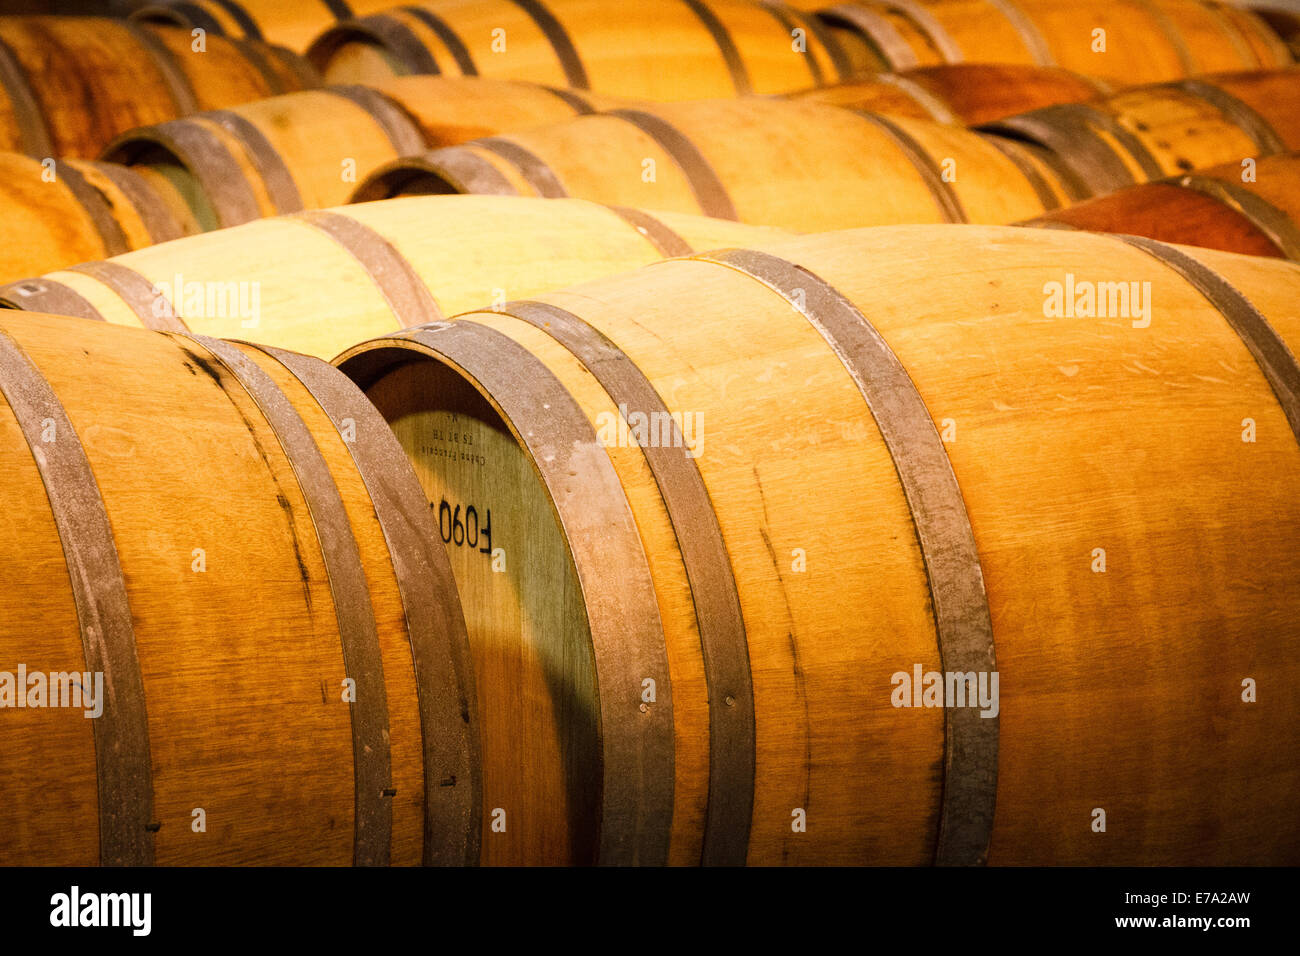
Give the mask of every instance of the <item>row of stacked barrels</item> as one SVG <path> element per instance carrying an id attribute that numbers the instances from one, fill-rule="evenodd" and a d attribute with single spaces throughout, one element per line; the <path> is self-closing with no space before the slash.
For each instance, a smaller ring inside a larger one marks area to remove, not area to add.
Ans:
<path id="1" fill-rule="evenodd" d="M 612 205 L 663 210 L 808 231 L 908 222 L 1004 223 L 1059 218 L 1077 202 L 1150 182 L 1161 184 L 1117 195 L 1093 227 L 1190 241 L 1193 218 L 1237 223 L 1217 234 L 1220 249 L 1293 255 L 1297 199 L 1293 151 L 1300 147 L 1300 96 L 1292 69 L 1223 74 L 1102 93 L 1086 78 L 1044 67 L 965 64 L 864 77 L 852 84 L 789 95 L 666 103 L 631 103 L 516 81 L 427 76 L 398 78 L 375 88 L 356 85 L 301 91 L 131 130 L 116 137 L 99 160 L 47 160 L 0 153 L 0 206 L 7 222 L 24 224 L 27 241 L 0 252 L 0 280 L 10 281 L 261 218 L 405 195 L 459 193 L 585 198 Z M 1250 168 L 1221 188 L 1195 195 L 1177 184 L 1194 170 L 1243 162 Z M 1186 207 L 1187 217 L 1152 216 L 1152 196 Z"/>
<path id="2" fill-rule="evenodd" d="M 729 195 L 713 166 L 746 161 L 756 147 L 773 160 L 785 144 L 711 136 L 722 143 L 697 142 L 662 115 L 587 93 L 428 76 L 381 80 L 381 90 L 349 85 L 144 127 L 111 143 L 92 171 L 66 158 L 64 182 L 56 189 L 31 189 L 57 177 L 58 161 L 39 151 L 40 173 L 14 156 L 9 201 L 17 218 L 59 223 L 61 228 L 33 228 L 35 241 L 7 252 L 0 277 L 16 278 L 73 262 L 267 215 L 413 191 L 481 191 L 575 195 L 619 203 L 744 218 L 805 230 L 867 225 L 890 219 L 860 213 L 854 203 L 816 203 L 769 220 L 770 202 L 752 211 Z M 1226 161 L 1244 136 L 1266 155 L 1294 147 L 1294 111 L 1287 79 L 1265 73 L 1208 84 L 1200 79 L 1115 97 L 1100 114 L 1082 99 L 1100 96 L 1107 83 L 1051 67 L 959 65 L 877 76 L 797 95 L 859 111 L 908 114 L 933 122 L 987 123 L 1034 111 L 988 144 L 960 143 L 936 179 L 936 143 L 891 123 L 873 120 L 875 139 L 888 134 L 898 163 L 918 166 L 903 205 L 928 207 L 945 220 L 1000 221 L 1032 191 L 1026 219 L 1086 195 Z M 843 50 L 831 33 L 814 30 L 804 55 L 790 56 L 784 32 L 729 30 L 720 11 L 696 4 L 690 20 L 712 23 L 713 48 L 695 51 L 691 62 L 717 63 L 764 65 L 774 87 L 827 80 L 826 73 L 792 75 L 773 66 L 816 61 L 808 49 Z M 423 149 L 599 110 L 600 116 L 554 132 L 549 148 L 567 147 L 569 138 L 600 137 L 643 175 L 591 180 L 587 170 L 556 168 L 513 137 L 427 158 Z M 614 28 L 591 4 L 572 4 L 573 26 L 529 6 L 530 15 L 551 27 L 493 60 L 510 75 L 535 73 L 536 62 L 576 48 L 572 37 L 589 29 L 596 40 Z M 74 104 L 113 99 L 76 73 L 73 81 L 55 84 L 45 111 L 76 119 Z M 754 123 L 754 106 L 731 101 L 712 108 L 691 104 L 686 124 L 723 128 Z M 790 106 L 786 115 L 764 117 L 770 128 L 836 130 L 825 111 L 812 118 Z M 32 102 L 45 91 L 33 66 L 6 87 L 11 103 Z M 1021 141 L 1030 126 L 1040 135 L 1045 124 L 1055 135 L 1056 154 L 1026 157 L 1042 144 Z M 943 181 L 974 156 L 978 184 L 947 187 Z M 88 38 L 83 27 L 54 30 L 69 61 L 81 51 L 68 37 Z M 196 33 L 230 28 L 186 3 Z M 1143 58 L 1133 34 L 1101 57 Z M 655 81 L 633 79 L 616 56 L 619 79 L 645 96 Z M 659 32 L 683 21 L 665 14 L 674 1 L 645 7 L 660 14 Z M 761 22 L 787 22 L 793 13 L 767 4 Z M 717 86 L 686 76 L 684 89 L 698 96 Z M 54 22 L 33 18 L 18 25 L 48 36 Z M 1176 119 L 1151 132 L 1146 122 L 1156 110 Z M 859 127 L 844 138 L 851 147 L 874 138 Z M 982 191 L 968 212 L 958 192 Z M 664 166 L 663 188 L 645 189 Z M 46 216 L 45 203 L 63 206 L 58 215 Z M 987 91 L 1015 90 L 1004 102 Z M 778 162 L 767 175 L 791 175 Z M 145 27 L 107 25 L 147 35 Z M 1262 23 L 1248 18 L 1240 22 L 1267 32 Z M 723 94 L 752 87 L 722 85 Z M 642 50 L 624 60 L 645 62 Z M 462 5 L 448 4 L 444 20 Z M 239 21 L 257 21 L 247 10 Z"/>
<path id="3" fill-rule="evenodd" d="M 328 80 L 351 83 L 413 73 L 501 76 L 656 99 L 726 95 L 731 84 L 740 93 L 776 91 L 790 66 L 761 53 L 762 36 L 799 29 L 808 41 L 805 67 L 815 83 L 831 72 L 844 78 L 864 72 L 966 62 L 1054 65 L 1127 83 L 1152 82 L 1202 73 L 1275 66 L 1292 61 L 1286 41 L 1295 31 L 1294 14 L 1276 13 L 1277 29 L 1255 14 L 1216 0 L 1084 0 L 1079 4 L 1048 0 L 804 0 L 762 3 L 769 15 L 758 17 L 733 0 L 684 0 L 696 17 L 683 19 L 675 9 L 649 4 L 615 12 L 597 0 L 550 9 L 538 0 L 438 0 L 399 7 L 377 0 L 343 4 L 326 0 L 289 6 L 270 0 L 199 0 L 147 6 L 136 15 L 143 21 L 203 28 L 230 36 L 270 40 L 303 52 Z M 693 64 L 684 75 L 655 70 L 650 52 L 665 41 Z M 690 54 L 713 53 L 722 46 L 726 62 L 712 62 Z M 511 42 L 523 46 L 519 59 L 508 58 Z"/>
<path id="4" fill-rule="evenodd" d="M 6 489 L 0 560 L 21 599 L 0 604 L 0 861 L 87 864 L 1143 864 L 1298 863 L 1300 644 L 1300 264 L 1300 75 L 1279 35 L 1256 15 L 1201 0 L 895 0 L 842 4 L 698 0 L 369 3 L 200 0 L 142 7 L 131 21 L 0 18 L 0 71 L 16 128 L 86 132 L 56 155 L 14 138 L 0 219 L 25 241 L 0 260 L 0 465 Z M 162 74 L 219 93 L 189 102 L 122 78 L 144 55 L 117 50 L 68 74 L 23 63 L 17 39 L 44 31 L 70 49 L 127 39 L 172 50 Z M 941 706 L 950 675 L 970 674 L 971 707 Z M 227 58 L 202 81 L 203 45 Z M 248 89 L 276 63 L 282 86 Z"/>

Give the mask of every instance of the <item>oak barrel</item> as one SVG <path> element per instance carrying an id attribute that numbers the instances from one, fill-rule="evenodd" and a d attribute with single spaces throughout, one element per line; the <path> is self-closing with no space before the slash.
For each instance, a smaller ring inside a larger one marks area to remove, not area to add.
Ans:
<path id="1" fill-rule="evenodd" d="M 1251 8 L 1251 12 L 1268 24 L 1288 46 L 1294 56 L 1300 55 L 1300 10 L 1293 4 L 1288 5 L 1287 0 L 1249 0 L 1241 4 Z"/>
<path id="2" fill-rule="evenodd" d="M 309 48 L 307 56 L 329 82 L 373 84 L 399 74 L 434 73 L 525 80 L 635 99 L 674 100 L 785 92 L 848 77 L 853 69 L 819 20 L 773 0 L 639 0 L 635 3 L 611 3 L 595 0 L 427 0 L 339 24 L 322 34 Z"/>
<path id="3" fill-rule="evenodd" d="M 318 35 L 341 19 L 373 13 L 394 6 L 393 0 L 258 0 L 163 0 L 141 7 L 131 14 L 133 20 L 202 29 L 211 34 L 272 42 L 302 53 Z"/>
<path id="4" fill-rule="evenodd" d="M 237 225 L 254 219 L 341 204 L 370 172 L 402 156 L 419 154 L 426 142 L 414 120 L 393 99 L 367 87 L 352 86 L 303 91 L 214 112 L 203 113 L 124 133 L 106 148 L 104 159 L 148 171 L 170 184 L 169 196 L 204 230 Z"/>
<path id="5" fill-rule="evenodd" d="M 797 5 L 817 10 L 857 68 L 901 70 L 945 63 L 974 62 L 1055 65 L 1121 85 L 1149 83 L 1210 72 L 1278 67 L 1295 61 L 1275 31 L 1254 14 L 1204 0 L 909 0 L 859 0 L 838 4 L 824 0 L 805 0 Z"/>
<path id="6" fill-rule="evenodd" d="M 644 265 L 665 257 L 753 242 L 781 234 L 777 231 L 692 216 L 611 208 L 584 201 L 477 196 L 415 197 L 257 221 L 0 286 L 0 301 L 12 308 L 66 313 L 135 327 L 184 328 L 211 336 L 246 339 L 327 358 L 364 339 L 511 298 L 537 294 Z"/>
<path id="7" fill-rule="evenodd" d="M 1300 154 L 1288 153 L 1219 166 L 1160 181 L 1137 185 L 1029 220 L 1025 225 L 1141 235 L 1162 241 L 1300 261 Z"/>
<path id="8" fill-rule="evenodd" d="M 40 161 L 20 154 L 0 152 L 0 215 L 5 241 L 0 244 L 0 281 L 9 281 L 93 259 L 100 259 L 182 236 L 184 229 L 146 182 L 126 167 L 82 160 Z"/>
<path id="9" fill-rule="evenodd" d="M 397 77 L 377 83 L 375 88 L 397 103 L 416 123 L 430 146 L 452 145 L 477 138 L 515 131 L 631 104 L 616 97 L 516 80 L 503 80 L 474 76 L 421 75 Z"/>
<path id="10" fill-rule="evenodd" d="M 217 36 L 205 38 L 200 46 L 187 31 L 146 26 L 106 18 L 18 16 L 0 18 L 0 148 L 39 157 L 94 158 L 114 136 L 134 127 L 165 121 L 199 110 L 216 109 L 302 88 L 313 81 L 305 64 L 300 69 L 286 59 L 292 55 L 254 41 L 233 41 Z"/>
<path id="11" fill-rule="evenodd" d="M 959 63 L 863 76 L 844 83 L 797 92 L 790 97 L 872 112 L 897 114 L 973 126 L 1047 106 L 1091 100 L 1110 90 L 1102 82 L 1058 68 L 1019 64 Z"/>
<path id="12" fill-rule="evenodd" d="M 1010 222 L 1068 202 L 1071 192 L 1052 169 L 1018 145 L 932 121 L 865 113 L 797 100 L 752 98 L 649 105 L 619 109 L 434 151 L 385 165 L 356 190 L 354 202 L 412 193 L 486 193 L 507 195 L 576 196 L 612 204 L 691 213 L 801 231 L 908 222 Z"/>
<path id="13" fill-rule="evenodd" d="M 617 106 L 620 102 L 524 82 L 465 77 L 409 76 L 390 80 L 378 88 L 339 86 L 294 93 L 131 131 L 117 138 L 104 153 L 105 158 L 146 172 L 179 208 L 177 214 L 208 229 L 231 226 L 259 218 L 342 204 L 369 175 L 390 162 L 435 147 L 538 125 Z"/>
<path id="14" fill-rule="evenodd" d="M 1290 263 L 1108 236 L 1003 227 L 903 226 L 821 235 L 685 258 L 361 344 L 335 361 L 373 399 L 413 461 L 452 561 L 468 628 L 483 724 L 484 863 L 1015 864 L 1292 864 L 1300 862 L 1296 748 L 1300 730 L 1300 402 L 1300 268 Z M 1084 284 L 1139 284 L 1132 300 L 1105 291 L 1085 308 Z M 1080 312 L 1055 315 L 1054 284 Z"/>
<path id="15" fill-rule="evenodd" d="M 1098 101 L 1050 106 L 983 125 L 983 130 L 1037 144 L 1054 156 L 1056 162 L 1071 168 L 1093 193 L 1106 193 L 1129 185 L 1235 161 L 1300 149 L 1300 67 L 1284 70 L 1221 74 L 1121 91 Z"/>
<path id="16" fill-rule="evenodd" d="M 464 624 L 447 561 L 410 466 L 374 409 L 344 377 L 317 359 L 206 338 L 132 330 L 70 317 L 0 314 L 0 470 L 5 476 L 0 568 L 21 598 L 0 608 L 0 737 L 0 863 L 67 865 L 367 865 L 474 862 L 478 856 L 477 726 Z"/>

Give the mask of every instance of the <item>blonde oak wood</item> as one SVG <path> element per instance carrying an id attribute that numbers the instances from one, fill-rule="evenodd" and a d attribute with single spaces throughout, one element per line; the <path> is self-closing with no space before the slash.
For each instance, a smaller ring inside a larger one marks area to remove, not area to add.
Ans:
<path id="1" fill-rule="evenodd" d="M 116 257 L 111 261 L 146 292 L 145 318 L 152 318 L 156 287 L 188 329 L 208 335 L 252 340 L 328 359 L 358 341 L 403 328 L 402 317 L 387 295 L 397 287 L 393 275 L 374 275 L 343 245 L 307 220 L 287 216 L 211 232 Z M 486 197 L 419 197 L 343 207 L 332 212 L 375 233 L 364 245 L 374 250 L 386 243 L 413 271 L 444 315 L 548 291 L 644 265 L 674 253 L 615 210 L 581 200 Z M 653 213 L 648 215 L 693 251 L 751 243 L 781 232 L 696 216 Z M 107 322 L 141 327 L 142 319 L 127 296 L 102 278 L 71 269 L 40 276 L 39 287 L 65 287 L 82 296 Z M 3 291 L 4 300 L 21 308 L 36 309 L 41 297 L 23 293 L 26 282 L 14 282 Z M 249 310 L 239 311 L 240 294 Z"/>
<path id="2" fill-rule="evenodd" d="M 456 520 L 475 525 L 472 541 L 479 546 L 446 544 L 459 587 L 472 587 L 486 596 L 465 620 L 471 635 L 477 639 L 475 666 L 484 740 L 512 740 L 510 748 L 484 748 L 484 864 L 590 863 L 595 861 L 595 833 L 580 824 L 596 815 L 599 806 L 598 705 L 590 640 L 572 640 L 573 634 L 588 634 L 582 593 L 562 536 L 530 463 L 505 425 L 482 408 L 482 400 L 453 379 L 446 381 L 448 403 L 399 423 L 394 431 L 407 448 L 422 448 L 430 459 L 439 458 L 444 482 L 434 487 L 424 475 L 432 509 L 443 519 L 441 501 L 450 503 L 441 528 L 452 537 Z M 426 401 L 428 379 L 401 374 L 387 383 L 377 403 Z M 499 500 L 518 501 L 523 509 L 503 521 L 499 511 L 487 512 L 483 506 Z M 492 832 L 492 813 L 504 809 L 505 832 Z M 500 548 L 509 573 L 494 573 L 494 550 Z M 478 525 L 490 522 L 492 550 L 484 555 L 485 535 Z M 467 512 L 477 505 L 472 523 Z"/>
<path id="3" fill-rule="evenodd" d="M 996 809 L 988 856 L 990 864 L 1285 864 L 1300 858 L 1300 838 L 1289 796 L 1300 782 L 1291 744 L 1300 730 L 1294 653 L 1300 597 L 1293 543 L 1300 528 L 1300 445 L 1263 373 L 1225 317 L 1176 270 L 1112 236 L 980 226 L 898 226 L 784 240 L 762 246 L 833 286 L 869 320 L 900 360 L 940 431 L 972 525 L 993 626 L 1001 693 Z M 891 674 L 940 667 L 924 562 L 894 461 L 844 364 L 791 302 L 760 281 L 706 256 L 669 261 L 539 298 L 588 322 L 646 375 L 671 411 L 704 416 L 699 469 L 721 528 L 744 612 L 758 734 L 748 863 L 924 863 L 933 859 L 944 786 L 943 712 L 890 706 Z M 526 411 L 511 394 L 484 390 L 486 371 L 436 358 L 437 328 L 423 345 L 416 330 L 356 346 L 337 361 L 369 391 L 405 446 L 433 503 L 445 496 L 492 510 L 493 534 L 507 538 L 505 571 L 490 573 L 485 555 L 453 555 L 482 692 L 508 728 L 526 727 L 540 704 L 519 691 L 518 661 L 532 669 L 525 687 L 549 687 L 555 713 L 588 712 L 589 633 L 577 608 L 569 610 L 570 668 L 557 678 L 555 634 L 536 635 L 524 622 L 556 619 L 560 588 L 537 586 L 522 533 L 544 542 L 549 564 L 589 553 L 593 542 L 553 528 L 556 501 L 538 501 L 548 464 L 508 422 Z M 632 575 L 650 571 L 671 672 L 678 759 L 669 859 L 698 862 L 706 696 L 691 595 L 665 527 L 663 499 L 639 446 L 594 442 L 590 453 L 607 456 L 622 487 L 567 486 L 566 493 L 630 510 L 643 540 L 642 554 L 609 555 Z M 590 372 L 545 330 L 515 317 L 510 307 L 458 317 L 513 340 L 562 383 L 593 426 L 617 408 Z M 1287 262 L 1186 248 L 1248 297 L 1295 352 L 1300 271 Z M 1045 283 L 1066 278 L 1150 284 L 1151 320 L 1045 316 Z M 561 780 L 563 769 L 545 750 L 518 750 L 510 731 L 485 733 L 485 790 L 517 802 L 522 780 Z M 574 858 L 539 834 L 483 834 L 488 862 Z M 1242 680 L 1268 671 L 1278 697 L 1244 704 Z M 511 804 L 509 814 L 567 813 L 569 830 L 595 834 L 599 818 Z M 591 752 L 588 736 L 567 745 L 571 760 Z M 1095 807 L 1107 811 L 1106 833 L 1092 831 Z M 807 832 L 791 829 L 796 809 L 807 811 Z M 1255 441 L 1242 442 L 1245 417 L 1256 423 Z M 1094 572 L 1097 548 L 1106 550 L 1105 573 Z M 628 620 L 654 610 L 628 603 Z"/>
<path id="4" fill-rule="evenodd" d="M 0 332 L 15 343 L 53 389 L 88 457 L 126 586 L 148 720 L 157 864 L 347 864 L 353 860 L 354 755 L 343 683 L 346 674 L 332 580 L 304 490 L 304 460 L 291 458 L 260 406 L 208 349 L 196 341 L 65 317 L 0 315 Z M 428 621 L 416 632 L 407 602 L 441 583 L 435 569 L 397 561 L 371 492 L 375 462 L 360 458 L 300 379 L 272 356 L 245 345 L 242 352 L 274 382 L 320 452 L 365 572 L 361 602 L 373 611 L 387 702 L 392 825 L 383 853 L 395 864 L 420 864 L 425 848 L 425 735 L 462 736 L 456 691 L 413 665 L 413 647 L 429 645 Z M 91 864 L 98 862 L 96 764 L 90 726 L 79 711 L 49 708 L 5 711 L 1 858 L 10 863 Z M 36 460 L 7 403 L 0 403 L 0 448 L 8 492 L 0 563 L 25 597 L 0 611 L 0 640 L 6 661 L 36 670 L 85 670 L 65 563 Z M 431 727 L 417 695 L 450 701 L 444 724 Z M 472 845 L 472 835 L 444 833 L 433 838 L 442 853 Z M 430 772 L 461 774 L 456 786 L 474 789 L 475 768 L 443 764 Z M 391 458 L 381 479 L 393 486 L 415 479 Z M 460 625 L 454 594 L 444 596 L 456 617 L 438 622 L 445 643 Z M 206 810 L 206 832 L 194 831 L 194 808 Z"/>
<path id="5" fill-rule="evenodd" d="M 385 166 L 358 188 L 353 200 L 379 199 L 405 192 L 484 192 L 577 196 L 613 204 L 696 213 L 801 231 L 904 222 L 944 222 L 954 217 L 943 205 L 953 193 L 969 221 L 1010 222 L 1018 211 L 1046 208 L 1032 181 L 1009 157 L 973 132 L 910 117 L 891 117 L 886 121 L 915 144 L 910 146 L 874 118 L 819 103 L 753 98 L 664 104 L 581 117 L 479 143 L 475 141 Z M 494 145 L 499 139 L 532 155 L 527 166 Z M 647 122 L 654 122 L 685 143 L 674 143 L 647 130 Z M 1049 191 L 1060 196 L 1066 190 L 1044 169 Z"/>

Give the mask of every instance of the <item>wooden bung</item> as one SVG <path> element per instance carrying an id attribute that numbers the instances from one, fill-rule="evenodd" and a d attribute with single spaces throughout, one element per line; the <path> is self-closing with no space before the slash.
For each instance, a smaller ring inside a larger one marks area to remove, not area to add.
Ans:
<path id="1" fill-rule="evenodd" d="M 451 561 L 467 623 L 482 723 L 483 863 L 1273 865 L 1300 863 L 1299 765 L 1283 742 L 1300 734 L 1300 553 L 1300 366 L 1300 270 L 1294 264 L 1118 237 L 1003 227 L 903 226 L 800 238 L 684 258 L 357 345 L 336 361 L 383 413 L 414 464 Z M 920 693 L 931 672 L 953 687 L 947 708 Z M 1243 682 L 1268 674 L 1272 695 L 1242 704 Z M 1105 840 L 1089 826 L 1097 806 L 1108 814 Z"/>
<path id="2" fill-rule="evenodd" d="M 761 241 L 781 232 L 694 216 L 611 208 L 580 200 L 550 200 L 481 196 L 410 198 L 257 221 L 0 286 L 0 301 L 12 308 L 57 312 L 132 326 L 190 331 L 211 336 L 252 340 L 329 359 L 356 342 L 511 298 L 533 295 L 641 266 L 666 257 Z"/>
<path id="3" fill-rule="evenodd" d="M 463 864 L 477 861 L 481 794 L 475 706 L 464 623 L 448 562 L 418 484 L 390 431 L 355 386 L 320 360 L 198 336 L 158 334 L 72 318 L 0 313 L 0 467 L 9 490 L 0 565 L 23 598 L 0 607 L 0 641 L 6 665 L 24 669 L 24 706 L 15 706 L 9 670 L 0 761 L 7 797 L 0 805 L 0 862 L 60 865 L 312 865 Z"/>

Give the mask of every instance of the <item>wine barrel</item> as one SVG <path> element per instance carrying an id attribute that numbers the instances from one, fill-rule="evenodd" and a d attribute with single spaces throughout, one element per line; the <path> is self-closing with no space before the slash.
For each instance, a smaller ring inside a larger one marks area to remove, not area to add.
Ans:
<path id="1" fill-rule="evenodd" d="M 1293 5 L 1288 7 L 1285 0 L 1259 0 L 1240 4 L 1250 8 L 1251 12 L 1265 22 L 1288 46 L 1293 56 L 1300 57 L 1300 9 Z"/>
<path id="2" fill-rule="evenodd" d="M 287 54 L 256 42 L 207 37 L 199 50 L 188 32 L 165 28 L 155 29 L 109 18 L 35 17 L 0 17 L 0 150 L 20 151 L 41 159 L 49 157 L 94 158 L 114 136 L 134 127 L 168 120 L 199 110 L 216 109 L 305 87 L 309 77 L 292 70 Z"/>
<path id="3" fill-rule="evenodd" d="M 1093 193 L 1105 193 L 1139 183 L 1226 163 L 1300 149 L 1300 68 L 1291 70 L 1217 75 L 1121 91 L 1099 101 L 1052 106 L 982 125 L 982 130 L 1031 142 L 1054 154 L 1056 161 L 1071 168 Z"/>
<path id="4" fill-rule="evenodd" d="M 1277 35 L 1254 14 L 1203 0 L 999 0 L 862 0 L 838 4 L 818 0 L 798 5 L 815 8 L 858 69 L 900 70 L 945 63 L 975 62 L 1054 65 L 1121 85 L 1150 83 L 1203 73 L 1277 67 L 1295 62 Z"/>
<path id="5" fill-rule="evenodd" d="M 376 84 L 395 75 L 436 73 L 524 80 L 635 99 L 674 100 L 786 92 L 849 77 L 853 68 L 817 20 L 774 0 L 641 0 L 634 4 L 613 4 L 598 0 L 427 0 L 336 25 L 317 38 L 306 55 L 328 82 Z"/>
<path id="6" fill-rule="evenodd" d="M 631 104 L 618 98 L 515 80 L 497 80 L 474 76 L 411 75 L 382 81 L 375 88 L 397 103 L 415 121 L 429 146 L 453 145 L 475 139 L 529 128 Z"/>
<path id="7" fill-rule="evenodd" d="M 0 863 L 71 865 L 365 865 L 473 862 L 476 858 L 480 805 L 476 710 L 463 620 L 446 557 L 414 476 L 383 421 L 347 379 L 314 358 L 198 337 L 156 334 L 68 317 L 0 314 L 0 451 L 6 496 L 0 565 L 22 600 L 4 602 L 0 615 L 1 762 L 6 798 L 0 804 Z"/>
<path id="8" fill-rule="evenodd" d="M 131 14 L 133 20 L 206 30 L 208 34 L 267 41 L 300 52 L 304 51 L 316 37 L 338 21 L 383 10 L 394 5 L 394 0 L 297 0 L 293 3 L 282 0 L 163 0 L 142 7 Z"/>
<path id="9" fill-rule="evenodd" d="M 889 113 L 973 126 L 1052 105 L 1088 101 L 1109 92 L 1109 87 L 1099 81 L 1058 68 L 1019 64 L 963 63 L 918 68 L 897 73 L 877 73 L 844 83 L 788 94 L 792 98 L 872 112 Z"/>
<path id="10" fill-rule="evenodd" d="M 345 204 L 359 182 L 387 163 L 423 152 L 426 147 L 452 144 L 513 129 L 524 128 L 617 105 L 612 101 L 521 82 L 458 77 L 412 76 L 391 80 L 380 89 L 348 85 L 303 91 L 131 131 L 117 138 L 104 153 L 106 159 L 149 171 L 167 184 L 159 187 L 180 207 L 176 215 L 196 221 L 204 230 L 235 225 L 258 218 Z"/>
<path id="11" fill-rule="evenodd" d="M 692 213 L 801 231 L 904 222 L 1012 222 L 1068 201 L 1070 193 L 1051 170 L 1026 152 L 964 129 L 907 117 L 870 114 L 797 100 L 750 98 L 666 104 L 607 112 L 433 151 L 382 166 L 353 195 L 356 202 L 412 193 L 488 193 L 508 195 L 576 196 L 606 203 Z"/>
<path id="12" fill-rule="evenodd" d="M 1208 169 L 1156 182 L 1141 184 L 1027 221 L 1024 225 L 1140 235 L 1166 242 L 1193 245 L 1240 253 L 1300 260 L 1300 154 L 1290 153 Z"/>
<path id="13" fill-rule="evenodd" d="M 357 345 L 335 361 L 375 403 L 412 459 L 448 550 L 465 614 L 481 709 L 484 809 L 485 864 L 603 862 L 802 864 L 1293 864 L 1300 862 L 1296 748 L 1300 738 L 1300 466 L 1299 269 L 1288 263 L 1109 236 L 1002 227 L 904 226 L 807 237 L 685 258 Z M 1104 318 L 1051 316 L 1049 287 L 1080 282 L 1151 283 L 1143 301 L 1103 307 Z M 1254 681 L 1276 696 L 1242 698 Z"/>
<path id="14" fill-rule="evenodd" d="M 1300 61 L 1300 49 L 1294 41 L 1294 34 L 1290 32 L 1295 26 L 1294 10 L 1289 25 L 1286 18 L 1280 19 L 1264 15 L 1266 10 L 1245 10 L 1239 0 L 1228 0 L 1228 2 L 1211 2 L 1212 7 L 1223 17 L 1235 25 L 1262 62 L 1280 64 Z"/>
<path id="15" fill-rule="evenodd" d="M 131 170 L 110 164 L 76 160 L 41 162 L 17 153 L 0 153 L 0 216 L 6 241 L 0 242 L 0 281 L 6 282 L 94 259 L 100 259 L 182 236 L 184 230 L 150 187 Z"/>
<path id="16" fill-rule="evenodd" d="M 494 197 L 416 197 L 253 222 L 0 286 L 0 302 L 13 308 L 69 314 L 139 327 L 184 328 L 210 336 L 248 339 L 329 359 L 357 341 L 514 297 L 536 294 L 644 265 L 665 257 L 762 240 L 780 232 L 690 216 L 607 208 L 587 201 Z"/>
<path id="17" fill-rule="evenodd" d="M 133 130 L 117 138 L 104 152 L 105 159 L 133 167 L 147 167 L 173 184 L 172 194 L 204 230 L 233 226 L 259 218 L 343 203 L 367 174 L 400 156 L 418 154 L 426 144 L 419 128 L 401 107 L 385 95 L 365 87 L 353 86 L 304 91 Z"/>

